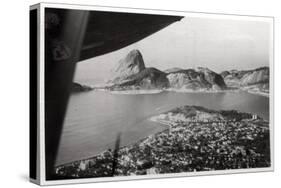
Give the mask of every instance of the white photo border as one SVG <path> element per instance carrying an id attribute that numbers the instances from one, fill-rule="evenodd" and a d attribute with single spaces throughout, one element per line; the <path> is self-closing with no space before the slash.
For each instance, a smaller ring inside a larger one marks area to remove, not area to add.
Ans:
<path id="1" fill-rule="evenodd" d="M 50 185 L 69 184 L 101 182 L 120 181 L 132 180 L 155 179 L 164 178 L 185 177 L 194 176 L 217 175 L 262 172 L 270 172 L 274 171 L 274 17 L 268 16 L 242 15 L 229 14 L 215 13 L 195 12 L 168 10 L 146 9 L 122 7 L 114 7 L 91 5 L 63 4 L 55 3 L 40 3 L 29 8 L 31 10 L 37 7 L 39 15 L 39 45 L 39 86 L 39 116 L 38 136 L 37 140 L 39 141 L 39 156 L 37 156 L 38 165 L 39 173 L 37 170 L 37 180 L 29 179 L 33 182 L 39 183 L 41 185 Z M 46 180 L 46 175 L 45 171 L 46 167 L 45 160 L 45 95 L 45 72 L 44 68 L 45 60 L 45 35 L 44 30 L 45 8 L 56 8 L 80 10 L 98 11 L 117 12 L 151 14 L 194 17 L 219 19 L 236 20 L 259 21 L 267 22 L 270 24 L 269 57 L 270 79 L 270 86 L 269 101 L 270 99 L 269 109 L 270 119 L 269 117 L 270 140 L 270 150 L 271 166 L 264 168 L 238 169 L 194 172 L 174 173 L 151 175 L 130 176 L 116 177 L 84 178 L 78 179 L 56 180 Z"/>

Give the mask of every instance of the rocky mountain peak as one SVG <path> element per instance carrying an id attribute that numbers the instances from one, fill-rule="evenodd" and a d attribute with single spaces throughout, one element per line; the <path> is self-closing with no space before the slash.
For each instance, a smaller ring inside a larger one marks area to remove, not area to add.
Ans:
<path id="1" fill-rule="evenodd" d="M 134 49 L 127 54 L 125 58 L 121 59 L 117 64 L 117 66 L 112 72 L 113 78 L 112 76 L 111 82 L 115 83 L 119 83 L 125 80 L 129 77 L 140 72 L 145 69 L 145 66 L 144 61 L 142 55 L 140 51 L 136 49 Z"/>

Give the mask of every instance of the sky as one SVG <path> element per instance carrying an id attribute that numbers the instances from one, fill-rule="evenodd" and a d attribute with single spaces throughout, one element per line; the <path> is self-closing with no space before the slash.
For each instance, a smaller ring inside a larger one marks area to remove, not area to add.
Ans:
<path id="1" fill-rule="evenodd" d="M 263 66 L 269 66 L 269 53 L 270 31 L 270 26 L 268 22 L 258 21 L 236 20 L 212 18 L 188 17 L 184 17 L 181 21 L 174 23 L 167 27 L 149 36 L 138 42 L 116 51 L 100 56 L 83 61 L 78 63 L 74 80 L 86 84 L 91 84 L 102 83 L 109 79 L 111 70 L 117 65 L 118 61 L 126 56 L 132 49 L 138 49 L 142 54 L 146 67 L 154 67 L 160 70 L 165 70 L 169 68 L 177 67 L 185 69 L 200 67 L 206 67 L 218 73 L 227 70 L 236 69 L 241 70 L 257 68 Z"/>

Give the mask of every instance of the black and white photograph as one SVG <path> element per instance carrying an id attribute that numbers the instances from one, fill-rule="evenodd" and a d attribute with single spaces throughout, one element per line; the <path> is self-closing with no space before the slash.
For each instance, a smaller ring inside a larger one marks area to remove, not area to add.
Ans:
<path id="1" fill-rule="evenodd" d="M 40 65 L 36 68 L 40 73 L 38 99 L 43 102 L 39 107 L 40 132 L 33 135 L 41 141 L 34 147 L 44 156 L 33 163 L 33 175 L 45 175 L 45 180 L 54 182 L 72 180 L 107 181 L 146 178 L 151 178 L 268 171 L 273 170 L 272 109 L 273 92 L 272 73 L 273 18 L 229 15 L 117 8 L 95 7 L 89 9 L 84 7 L 48 5 L 31 10 L 31 20 L 44 22 L 40 26 L 44 32 L 33 39 L 34 49 L 41 53 Z M 44 44 L 36 49 L 39 39 Z"/>

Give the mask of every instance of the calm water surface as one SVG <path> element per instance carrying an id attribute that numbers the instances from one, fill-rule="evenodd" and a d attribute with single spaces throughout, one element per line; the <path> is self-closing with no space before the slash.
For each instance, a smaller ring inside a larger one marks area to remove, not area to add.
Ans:
<path id="1" fill-rule="evenodd" d="M 106 92 L 91 91 L 72 95 L 69 102 L 62 135 L 57 161 L 57 165 L 93 156 L 109 148 L 114 148 L 115 141 L 118 133 L 121 133 L 121 146 L 127 145 L 135 142 L 147 136 L 163 130 L 165 127 L 153 122 L 147 120 L 149 117 L 182 105 L 197 105 L 206 107 L 212 109 L 237 110 L 245 112 L 255 113 L 264 118 L 269 120 L 269 98 L 251 94 L 245 92 L 233 93 L 186 93 L 164 92 L 157 94 L 129 95 L 119 95 Z"/>

